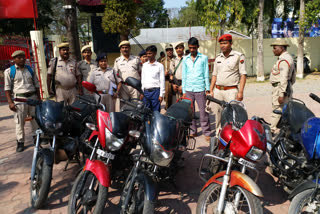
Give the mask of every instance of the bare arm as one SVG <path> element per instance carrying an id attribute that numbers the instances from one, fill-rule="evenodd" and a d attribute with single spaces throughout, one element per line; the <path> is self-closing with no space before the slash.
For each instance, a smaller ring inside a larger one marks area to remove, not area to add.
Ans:
<path id="1" fill-rule="evenodd" d="M 241 75 L 240 80 L 239 91 L 237 95 L 237 100 L 242 101 L 243 99 L 243 94 L 246 81 L 246 75 Z"/>
<path id="2" fill-rule="evenodd" d="M 52 74 L 47 74 L 47 85 L 48 93 L 51 94 L 52 94 L 51 88 Z"/>
<path id="3" fill-rule="evenodd" d="M 14 111 L 15 113 L 16 109 L 16 108 L 14 103 L 11 97 L 11 91 L 7 90 L 5 92 L 6 98 L 7 98 L 10 110 Z"/>
<path id="4" fill-rule="evenodd" d="M 210 89 L 210 95 L 213 96 L 213 91 L 216 84 L 216 81 L 217 77 L 213 75 L 212 76 L 212 77 Z"/>

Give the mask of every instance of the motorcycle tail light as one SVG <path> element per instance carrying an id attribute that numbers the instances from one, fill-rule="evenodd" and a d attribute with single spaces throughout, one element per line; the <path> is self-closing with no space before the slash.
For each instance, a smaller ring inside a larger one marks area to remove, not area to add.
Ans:
<path id="1" fill-rule="evenodd" d="M 246 153 L 246 158 L 247 158 L 253 161 L 258 161 L 263 156 L 264 152 L 264 151 L 254 146 L 253 145 L 247 154 Z"/>
<path id="2" fill-rule="evenodd" d="M 108 128 L 105 128 L 106 144 L 107 148 L 111 151 L 116 151 L 120 149 L 122 147 L 123 143 L 123 139 L 120 139 L 118 138 L 110 132 Z"/>

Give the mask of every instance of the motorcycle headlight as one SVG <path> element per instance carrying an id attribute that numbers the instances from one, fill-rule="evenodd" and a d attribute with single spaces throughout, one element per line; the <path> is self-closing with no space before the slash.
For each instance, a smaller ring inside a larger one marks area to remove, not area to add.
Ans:
<path id="1" fill-rule="evenodd" d="M 260 159 L 264 153 L 264 151 L 256 147 L 252 146 L 250 150 L 246 155 L 246 159 L 247 158 L 253 161 L 256 161 Z"/>
<path id="2" fill-rule="evenodd" d="M 153 146 L 152 147 L 152 151 L 150 157 L 150 158 L 156 165 L 163 166 L 168 166 L 172 159 L 173 159 L 173 155 L 174 156 L 172 151 L 169 151 L 165 150 L 157 140 L 153 138 L 152 142 Z"/>
<path id="3" fill-rule="evenodd" d="M 45 125 L 45 129 L 46 129 L 53 132 L 54 131 L 60 129 L 62 127 L 62 123 L 54 123 L 47 121 L 46 123 L 45 121 L 44 127 Z"/>
<path id="4" fill-rule="evenodd" d="M 115 136 L 106 128 L 105 128 L 106 144 L 107 148 L 111 151 L 116 151 L 120 149 L 123 144 L 123 139 L 120 139 Z"/>

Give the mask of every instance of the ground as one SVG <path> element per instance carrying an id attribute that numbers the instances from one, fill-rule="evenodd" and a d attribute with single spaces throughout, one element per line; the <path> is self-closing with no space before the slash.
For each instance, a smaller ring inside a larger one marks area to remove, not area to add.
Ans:
<path id="1" fill-rule="evenodd" d="M 28 135 L 26 142 L 26 150 L 21 153 L 16 153 L 15 130 L 15 126 L 12 115 L 7 105 L 0 105 L 0 213 L 50 213 L 54 214 L 67 212 L 68 199 L 75 176 L 79 169 L 78 164 L 71 164 L 66 172 L 63 170 L 65 163 L 54 165 L 53 178 L 49 195 L 46 207 L 41 210 L 35 210 L 30 207 L 30 195 L 29 191 L 30 185 L 30 173 L 33 150 L 33 146 L 30 135 L 30 125 L 27 124 L 26 132 Z M 181 213 L 186 214 L 191 213 L 195 213 L 196 205 L 201 188 L 205 184 L 198 176 L 198 170 L 201 158 L 208 151 L 208 145 L 202 135 L 196 138 L 197 142 L 196 149 L 185 153 L 185 166 L 177 175 L 176 185 L 168 184 L 161 185 L 161 191 L 157 205 L 157 213 Z M 261 199 L 264 207 L 264 213 L 287 213 L 290 202 L 287 200 L 287 196 L 278 183 L 276 178 L 272 177 L 269 173 L 269 168 L 261 168 L 258 184 L 265 196 Z M 251 80 L 246 86 L 244 96 L 244 101 L 247 110 L 250 117 L 254 115 L 270 120 L 271 104 L 271 87 L 268 82 L 258 83 Z M 294 86 L 294 97 L 303 100 L 306 104 L 316 115 L 320 114 L 320 105 L 314 101 L 308 96 L 310 92 L 320 95 L 319 76 L 315 75 L 310 75 L 303 80 L 298 80 Z M 110 190 L 108 197 L 108 202 L 105 209 L 105 213 L 114 213 L 117 209 L 119 196 L 121 192 L 116 190 Z M 211 121 L 214 122 L 214 116 L 211 114 Z"/>

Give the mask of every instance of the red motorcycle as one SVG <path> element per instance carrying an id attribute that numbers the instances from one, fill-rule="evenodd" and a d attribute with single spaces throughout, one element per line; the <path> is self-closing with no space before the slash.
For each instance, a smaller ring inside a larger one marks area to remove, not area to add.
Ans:
<path id="1" fill-rule="evenodd" d="M 87 142 L 86 146 L 90 147 L 92 151 L 90 157 L 86 161 L 83 171 L 78 175 L 73 186 L 70 197 L 68 207 L 68 213 L 102 213 L 107 199 L 108 188 L 111 186 L 111 181 L 114 181 L 115 176 L 122 173 L 124 180 L 132 166 L 133 162 L 130 158 L 129 154 L 132 149 L 136 147 L 137 140 L 131 135 L 134 135 L 134 130 L 139 130 L 139 122 L 133 118 L 132 109 L 127 111 L 125 110 L 121 112 L 113 112 L 109 113 L 104 111 L 105 107 L 100 102 L 94 103 L 87 101 L 87 104 L 95 105 L 98 109 L 96 113 L 97 117 L 97 125 L 86 123 L 87 127 L 91 129 L 92 133 Z M 89 91 L 98 94 L 95 85 L 85 81 L 81 84 Z M 127 174 L 123 173 L 127 170 Z"/>
<path id="2" fill-rule="evenodd" d="M 218 100 L 208 95 L 207 99 L 224 107 L 228 106 L 233 110 L 230 117 L 231 121 L 225 123 L 219 135 L 219 139 L 217 151 L 222 151 L 224 155 L 207 154 L 202 158 L 200 166 L 199 175 L 206 183 L 202 189 L 197 204 L 197 214 L 212 213 L 217 214 L 226 213 L 230 214 L 241 213 L 263 213 L 261 203 L 259 197 L 263 197 L 261 190 L 253 179 L 246 175 L 247 169 L 252 169 L 257 173 L 256 180 L 259 173 L 254 164 L 260 160 L 266 150 L 266 145 L 267 141 L 264 126 L 265 121 L 261 118 L 254 117 L 250 120 L 242 121 L 237 121 L 236 112 L 231 104 Z M 203 168 L 204 160 L 209 158 L 217 160 L 225 163 L 225 170 L 215 173 L 208 181 L 205 176 Z"/>

